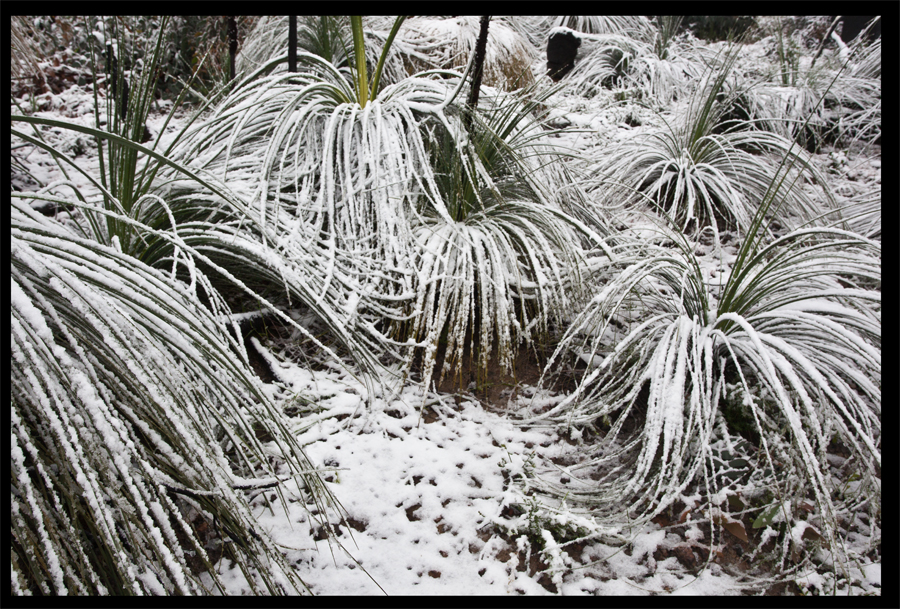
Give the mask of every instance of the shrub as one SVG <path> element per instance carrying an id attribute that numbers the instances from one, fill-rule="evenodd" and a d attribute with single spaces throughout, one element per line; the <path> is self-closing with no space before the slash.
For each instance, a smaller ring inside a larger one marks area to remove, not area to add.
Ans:
<path id="1" fill-rule="evenodd" d="M 665 119 L 665 127 L 649 130 L 623 142 L 618 148 L 597 160 L 602 182 L 609 185 L 603 195 L 607 201 L 640 203 L 647 199 L 684 230 L 713 225 L 721 219 L 742 229 L 747 229 L 755 212 L 753 202 L 762 200 L 777 175 L 776 167 L 762 153 L 773 153 L 787 160 L 790 165 L 799 165 L 813 182 L 824 187 L 825 182 L 806 155 L 789 140 L 770 133 L 736 128 L 742 122 L 733 120 L 728 114 L 734 104 L 735 89 L 725 97 L 720 97 L 736 56 L 736 50 L 732 49 L 716 72 L 708 73 L 684 108 L 671 119 Z M 788 211 L 806 221 L 819 214 L 819 206 L 803 188 L 802 178 L 796 172 L 779 178 L 786 180 Z M 826 188 L 822 194 L 830 206 L 834 204 Z M 730 125 L 726 130 L 721 127 L 726 121 Z"/>
<path id="2" fill-rule="evenodd" d="M 841 564 L 847 562 L 837 538 L 840 509 L 834 494 L 841 484 L 827 471 L 825 454 L 833 441 L 840 441 L 852 454 L 859 494 L 876 511 L 880 494 L 879 470 L 881 463 L 880 244 L 858 235 L 831 228 L 802 228 L 766 243 L 763 221 L 780 194 L 777 180 L 757 211 L 724 286 L 713 286 L 694 255 L 694 247 L 687 239 L 664 228 L 664 234 L 678 245 L 676 252 L 635 243 L 632 255 L 620 248 L 621 273 L 613 274 L 585 310 L 572 323 L 544 372 L 549 373 L 561 353 L 573 351 L 589 365 L 576 391 L 551 410 L 528 420 L 528 425 L 547 418 L 566 425 L 596 425 L 602 433 L 584 462 L 566 471 L 584 476 L 563 487 L 547 482 L 544 488 L 574 501 L 587 502 L 601 521 L 624 523 L 624 514 L 644 522 L 671 504 L 693 483 L 703 490 L 711 509 L 720 490 L 754 493 L 767 488 L 779 504 L 811 498 L 818 507 L 817 525 Z M 717 441 L 764 473 L 752 485 L 737 487 L 727 482 L 730 461 L 713 452 Z M 605 332 L 629 302 L 643 312 L 622 340 L 607 349 Z M 740 386 L 743 417 L 723 408 L 730 382 Z M 738 433 L 758 440 L 751 453 L 736 451 Z"/>
<path id="3" fill-rule="evenodd" d="M 184 594 L 226 590 L 196 529 L 178 505 L 186 502 L 217 527 L 228 556 L 237 562 L 255 592 L 295 593 L 305 586 L 252 516 L 242 490 L 274 486 L 285 502 L 281 483 L 295 477 L 323 510 L 330 501 L 329 494 L 245 361 L 236 358 L 233 349 L 241 350 L 216 316 L 228 310 L 203 275 L 194 275 L 213 300 L 212 310 L 201 306 L 188 286 L 116 249 L 81 237 L 30 210 L 23 194 L 13 199 L 12 218 L 12 531 L 13 591 L 19 594 Z M 195 553 L 211 580 L 204 580 L 189 568 L 188 553 Z M 274 438 L 275 445 L 265 448 L 256 433 Z"/>

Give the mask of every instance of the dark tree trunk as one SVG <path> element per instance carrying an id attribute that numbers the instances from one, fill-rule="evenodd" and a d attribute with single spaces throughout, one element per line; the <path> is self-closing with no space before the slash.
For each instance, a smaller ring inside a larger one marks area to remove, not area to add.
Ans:
<path id="1" fill-rule="evenodd" d="M 288 54 L 289 72 L 293 73 L 297 71 L 296 64 L 297 31 L 297 25 L 296 16 L 289 16 L 289 45 Z"/>
<path id="2" fill-rule="evenodd" d="M 127 112 L 128 96 L 129 93 L 127 80 L 122 74 L 122 92 L 120 100 L 118 97 L 118 69 L 117 58 L 111 45 L 106 44 L 107 56 L 107 69 L 110 75 L 110 81 L 109 90 L 118 104 L 122 120 L 125 120 Z"/>
<path id="3" fill-rule="evenodd" d="M 237 28 L 236 17 L 232 16 L 228 18 L 229 53 L 229 64 L 230 72 L 229 81 L 233 80 L 236 76 L 235 61 L 237 50 Z"/>
<path id="4" fill-rule="evenodd" d="M 480 24 L 480 31 L 475 50 L 475 59 L 472 85 L 467 102 L 468 112 L 465 119 L 466 126 L 470 129 L 476 109 L 479 97 L 483 73 L 490 16 L 482 16 Z"/>

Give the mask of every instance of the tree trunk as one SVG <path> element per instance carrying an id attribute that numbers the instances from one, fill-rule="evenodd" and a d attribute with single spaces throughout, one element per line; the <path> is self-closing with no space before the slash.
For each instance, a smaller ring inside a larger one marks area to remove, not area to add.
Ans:
<path id="1" fill-rule="evenodd" d="M 480 31 L 475 50 L 475 60 L 472 85 L 467 102 L 468 113 L 466 114 L 465 121 L 466 127 L 470 128 L 473 120 L 479 98 L 486 52 L 486 45 L 487 41 L 490 16 L 482 16 L 480 24 Z"/>
<path id="2" fill-rule="evenodd" d="M 289 45 L 288 54 L 289 72 L 293 73 L 297 71 L 296 61 L 297 62 L 296 56 L 297 42 L 297 20 L 296 16 L 289 16 Z"/>
<path id="3" fill-rule="evenodd" d="M 237 28 L 236 17 L 232 16 L 228 18 L 229 53 L 229 66 L 230 70 L 229 75 L 229 82 L 233 80 L 236 76 L 235 61 L 237 50 Z"/>
<path id="4" fill-rule="evenodd" d="M 122 94 L 119 98 L 118 83 L 118 64 L 116 55 L 111 44 L 106 44 L 107 56 L 107 69 L 110 75 L 110 83 L 109 90 L 112 94 L 118 106 L 122 120 L 126 119 L 128 99 L 129 94 L 127 81 L 122 74 Z"/>

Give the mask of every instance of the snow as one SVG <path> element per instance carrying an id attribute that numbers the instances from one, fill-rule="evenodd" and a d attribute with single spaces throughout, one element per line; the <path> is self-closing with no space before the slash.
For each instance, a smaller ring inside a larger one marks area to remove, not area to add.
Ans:
<path id="1" fill-rule="evenodd" d="M 298 436 L 311 460 L 323 465 L 330 489 L 345 510 L 350 527 L 341 524 L 338 540 L 350 556 L 336 548 L 329 550 L 327 541 L 312 542 L 308 517 L 297 503 L 287 515 L 276 506 L 274 516 L 260 501 L 254 510 L 260 522 L 281 544 L 294 548 L 287 555 L 303 565 L 303 577 L 314 593 L 327 595 L 386 594 L 491 595 L 517 593 L 549 593 L 517 567 L 520 558 L 493 526 L 513 497 L 505 489 L 502 464 L 515 469 L 531 449 L 552 451 L 559 441 L 554 431 L 524 430 L 504 415 L 484 410 L 477 401 L 438 405 L 442 419 L 423 423 L 415 411 L 399 417 L 397 410 L 376 400 L 371 415 L 345 423 L 333 417 L 317 422 Z M 608 563 L 566 573 L 560 578 L 563 593 L 644 594 L 682 585 L 695 594 L 726 591 L 735 584 L 727 574 L 690 583 L 676 566 L 669 576 L 653 575 L 649 566 L 636 564 L 642 557 L 651 556 L 667 535 L 662 529 L 655 527 L 634 539 L 634 551 L 631 557 L 599 542 L 585 547 L 584 555 L 610 556 Z M 349 411 L 361 397 L 347 392 L 320 402 L 341 412 Z M 399 398 L 400 403 L 417 403 L 420 395 L 408 388 Z M 630 584 L 608 577 L 612 575 L 631 579 Z M 326 396 L 333 386 L 319 386 Z"/>
<path id="2" fill-rule="evenodd" d="M 343 509 L 347 521 L 340 523 L 334 514 L 325 515 L 339 533 L 334 541 L 317 540 L 318 532 L 301 502 L 265 504 L 259 496 L 251 507 L 260 524 L 284 550 L 313 593 L 325 595 L 476 595 L 551 594 L 546 581 L 528 568 L 528 552 L 539 552 L 523 531 L 505 532 L 504 510 L 525 499 L 510 487 L 507 478 L 523 471 L 532 455 L 559 457 L 582 439 L 582 430 L 570 429 L 566 441 L 552 428 L 522 428 L 515 416 L 516 410 L 550 408 L 565 398 L 538 387 L 523 387 L 505 407 L 488 408 L 472 396 L 423 396 L 420 388 L 406 387 L 389 402 L 379 395 L 369 400 L 369 388 L 342 370 L 312 370 L 272 354 L 254 338 L 254 343 L 274 370 L 280 387 L 269 390 L 286 402 L 298 394 L 314 403 L 319 411 L 295 420 L 293 431 Z M 677 536 L 652 523 L 630 533 L 628 550 L 594 539 L 585 541 L 580 555 L 573 559 L 546 528 L 540 531 L 547 563 L 572 567 L 549 574 L 557 593 L 569 595 L 713 595 L 742 593 L 737 578 L 715 565 L 691 575 L 673 554 L 657 560 L 658 551 L 689 543 L 703 558 L 704 528 L 689 519 L 686 531 Z M 608 106 L 609 95 L 590 99 L 559 95 L 552 119 L 580 128 L 551 136 L 554 142 L 583 151 L 601 151 L 662 124 L 662 116 L 630 101 Z M 813 155 L 820 167 L 830 167 L 835 190 L 855 194 L 862 188 L 879 188 L 881 181 L 880 151 L 856 149 Z M 35 115 L 93 125 L 93 97 L 87 87 L 72 87 L 57 95 L 37 96 Z M 720 248 L 697 244 L 697 260 L 712 289 L 727 284 L 740 236 Z M 72 366 L 72 379 L 106 445 L 114 452 L 122 450 L 121 431 L 104 422 L 104 405 L 86 376 Z M 47 153 L 29 147 L 13 152 L 41 184 L 16 183 L 25 191 L 63 179 Z M 681 429 L 683 415 L 673 395 L 681 396 L 682 386 L 660 388 L 659 407 L 665 409 L 663 437 L 665 455 Z M 25 314 L 49 346 L 55 343 L 39 311 L 13 280 L 13 308 Z M 657 238 L 658 228 L 635 214 L 619 209 L 614 215 L 634 236 Z M 250 592 L 242 573 L 224 558 L 217 567 L 230 595 Z M 62 151 L 83 150 L 87 137 L 53 128 L 47 140 Z M 881 564 L 873 563 L 859 570 L 858 591 L 881 593 Z M 802 311 L 838 311 L 842 308 L 828 300 L 809 300 L 786 307 Z M 364 297 L 361 287 L 349 295 L 342 312 L 347 320 L 355 319 Z M 802 585 L 820 593 L 829 590 L 831 579 L 810 572 Z M 460 25 L 428 21 L 433 38 L 459 34 Z M 96 154 L 89 141 L 85 152 L 76 157 L 87 172 L 98 172 Z M 686 341 L 673 344 L 665 365 L 683 367 Z M 96 192 L 92 184 L 78 171 L 69 171 L 69 178 L 88 197 Z M 163 589 L 151 571 L 135 573 L 155 593 Z M 14 435 L 12 456 L 20 471 L 25 472 L 23 450 Z M 604 354 L 586 352 L 579 354 L 589 367 L 601 366 Z M 808 523 L 796 520 L 789 534 L 800 544 Z M 54 419 L 60 438 L 76 439 L 75 430 Z M 492 25 L 492 33 L 504 32 L 506 46 L 517 44 L 513 31 Z M 803 354 L 784 343 L 778 347 L 794 361 L 804 360 Z M 282 485 L 287 496 L 302 496 L 296 479 Z M 155 135 L 162 128 L 163 116 L 155 113 L 147 124 Z M 63 581 L 57 558 L 50 553 L 54 578 Z M 65 447 L 78 462 L 82 448 L 68 442 Z M 762 55 L 762 42 L 748 46 L 748 56 Z M 231 315 L 233 321 L 249 320 L 259 312 Z M 791 411 L 790 426 L 800 430 L 799 413 Z M 160 140 L 166 141 L 178 127 L 174 120 Z M 782 361 L 766 362 L 772 377 Z M 98 509 L 103 500 L 89 495 L 90 504 Z M 640 120 L 634 128 L 625 124 L 627 116 Z M 92 486 L 81 472 L 78 479 L 86 489 Z M 290 317 L 301 322 L 301 312 L 289 311 Z M 434 413 L 422 412 L 426 399 Z M 772 522 L 784 519 L 780 510 Z M 536 72 L 544 60 L 535 59 Z M 745 320 L 726 315 L 719 319 Z"/>

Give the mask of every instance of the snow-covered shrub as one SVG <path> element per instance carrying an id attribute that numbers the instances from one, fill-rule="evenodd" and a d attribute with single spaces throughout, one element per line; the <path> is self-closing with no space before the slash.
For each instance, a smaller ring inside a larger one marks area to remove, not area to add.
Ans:
<path id="1" fill-rule="evenodd" d="M 742 229 L 748 228 L 757 202 L 763 200 L 776 177 L 787 182 L 789 212 L 806 221 L 820 214 L 820 205 L 804 187 L 804 179 L 797 170 L 779 175 L 779 167 L 763 153 L 776 155 L 790 166 L 802 169 L 804 175 L 822 188 L 826 183 L 804 152 L 791 141 L 772 133 L 737 128 L 742 124 L 728 116 L 734 104 L 735 88 L 725 94 L 725 84 L 737 55 L 733 48 L 716 71 L 708 72 L 684 107 L 666 120 L 665 127 L 650 129 L 622 142 L 616 149 L 598 158 L 598 176 L 603 186 L 599 191 L 606 201 L 641 203 L 648 200 L 684 230 L 715 224 L 719 218 Z M 817 195 L 834 207 L 828 189 Z"/>
<path id="2" fill-rule="evenodd" d="M 11 319 L 12 337 L 11 397 L 12 411 L 12 547 L 13 591 L 20 594 L 191 594 L 225 590 L 209 552 L 176 503 L 181 500 L 195 507 L 218 532 L 226 554 L 237 562 L 256 592 L 295 593 L 305 586 L 249 511 L 242 489 L 278 487 L 283 480 L 298 477 L 321 510 L 329 504 L 329 494 L 247 364 L 234 355 L 240 348 L 216 314 L 229 312 L 203 275 L 194 276 L 213 300 L 212 310 L 200 305 L 190 288 L 166 273 L 151 268 L 121 251 L 84 238 L 33 212 L 20 195 L 12 201 Z M 203 580 L 189 566 L 189 555 L 195 556 L 210 579 Z M 265 433 L 275 442 L 266 447 L 259 438 Z"/>
<path id="3" fill-rule="evenodd" d="M 473 54 L 479 31 L 479 16 L 461 16 L 448 19 L 418 17 L 408 20 L 396 44 L 410 74 L 425 70 L 441 69 L 450 70 L 464 69 Z M 502 20 L 492 20 L 489 27 L 482 84 L 510 91 L 530 86 L 535 80 L 530 68 L 537 52 L 528 41 Z"/>
<path id="4" fill-rule="evenodd" d="M 106 122 L 97 111 L 97 128 L 32 116 L 13 116 L 12 137 L 53 154 L 63 174 L 74 169 L 90 184 L 86 188 L 69 179 L 51 184 L 34 193 L 15 193 L 13 217 L 14 326 L 22 329 L 14 338 L 13 400 L 20 450 L 16 453 L 17 517 L 13 518 L 17 591 L 105 593 L 145 593 L 204 592 L 211 586 L 224 590 L 219 578 L 202 581 L 195 576 L 215 564 L 179 510 L 178 502 L 192 500 L 193 509 L 241 548 L 229 553 L 256 590 L 294 592 L 302 583 L 251 516 L 240 488 L 279 486 L 285 461 L 292 478 L 299 475 L 321 513 L 331 497 L 283 424 L 280 413 L 253 376 L 243 344 L 228 337 L 223 320 L 231 313 L 218 290 L 235 290 L 314 340 L 311 334 L 260 294 L 280 294 L 308 306 L 358 358 L 363 369 L 371 369 L 370 349 L 355 342 L 344 286 L 303 243 L 279 243 L 279 231 L 259 223 L 241 196 L 204 171 L 190 168 L 157 151 L 158 139 L 149 148 L 137 143 L 152 93 L 150 69 L 133 87 L 125 120 L 120 122 L 121 97 L 107 106 Z M 46 141 L 39 129 L 45 126 L 83 133 L 100 141 L 100 178 Z M 28 202 L 37 207 L 49 202 L 69 211 L 60 224 L 30 212 Z M 274 453 L 264 449 L 256 433 L 276 441 Z M 189 570 L 184 552 L 194 553 Z M 176 133 L 166 153 L 179 143 Z"/>
<path id="5" fill-rule="evenodd" d="M 315 265 L 314 276 L 323 276 L 322 295 L 338 290 L 349 314 L 360 324 L 356 331 L 378 342 L 378 330 L 355 313 L 375 306 L 385 316 L 395 315 L 388 300 L 373 301 L 374 297 L 408 298 L 411 294 L 409 267 L 410 221 L 407 217 L 414 198 L 424 191 L 436 193 L 423 139 L 429 136 L 429 125 L 453 91 L 437 80 L 408 79 L 387 87 L 363 108 L 356 99 L 355 83 L 319 57 L 299 52 L 298 61 L 315 66 L 322 74 L 281 72 L 258 78 L 250 78 L 236 87 L 208 117 L 188 133 L 173 155 L 191 166 L 220 177 L 252 203 L 256 223 L 265 228 L 265 244 L 286 256 L 295 251 L 315 252 L 315 257 L 298 263 Z M 188 200 L 201 190 L 191 182 L 178 198 Z M 375 352 L 392 349 L 382 344 Z"/>
<path id="6" fill-rule="evenodd" d="M 759 439 L 751 458 L 757 470 L 767 472 L 754 488 L 765 488 L 780 501 L 810 499 L 817 505 L 821 530 L 833 551 L 838 552 L 836 507 L 832 498 L 839 482 L 825 469 L 825 454 L 832 442 L 840 442 L 853 456 L 854 474 L 873 511 L 879 505 L 881 453 L 880 244 L 852 233 L 831 228 L 799 229 L 767 244 L 763 227 L 770 208 L 785 191 L 776 187 L 760 205 L 724 286 L 715 286 L 696 260 L 693 244 L 667 227 L 663 232 L 679 246 L 676 251 L 636 242 L 632 256 L 620 251 L 621 273 L 615 274 L 569 328 L 554 357 L 571 350 L 590 363 L 576 391 L 552 409 L 528 421 L 550 418 L 566 425 L 595 425 L 602 431 L 584 463 L 568 468 L 568 473 L 582 472 L 582 478 L 564 486 L 549 484 L 544 487 L 571 500 L 587 501 L 601 519 L 621 522 L 625 515 L 647 520 L 672 503 L 694 482 L 712 497 L 722 489 L 723 461 L 712 458 L 711 447 L 718 439 L 731 446 L 740 438 L 721 408 L 729 383 L 741 386 L 743 421 Z M 603 333 L 627 303 L 638 304 L 644 312 L 624 339 L 608 347 Z"/>

